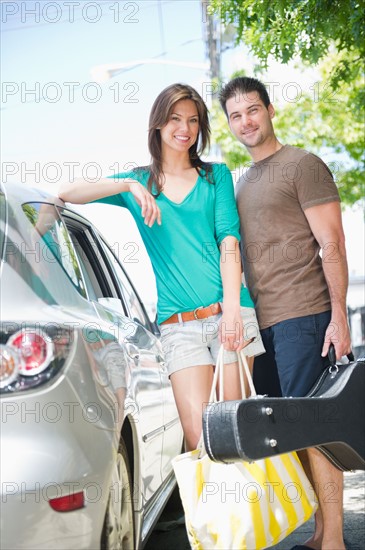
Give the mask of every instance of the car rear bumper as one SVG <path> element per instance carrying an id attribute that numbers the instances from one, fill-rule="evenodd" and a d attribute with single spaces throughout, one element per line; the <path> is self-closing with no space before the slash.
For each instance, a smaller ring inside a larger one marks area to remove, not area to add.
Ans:
<path id="1" fill-rule="evenodd" d="M 2 425 L 1 434 L 1 548 L 6 549 L 92 549 L 99 548 L 105 512 L 110 492 L 111 475 L 116 453 L 116 435 L 110 413 L 95 396 L 95 402 L 84 403 L 68 379 L 64 377 L 56 386 L 42 391 L 7 397 L 1 400 Z M 81 509 L 64 512 L 54 511 L 49 503 L 51 499 L 82 491 L 84 492 L 85 504 Z"/>

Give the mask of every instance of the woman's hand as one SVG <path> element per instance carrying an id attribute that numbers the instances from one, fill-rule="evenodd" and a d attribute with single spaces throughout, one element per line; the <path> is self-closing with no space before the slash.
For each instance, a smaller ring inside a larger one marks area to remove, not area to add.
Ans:
<path id="1" fill-rule="evenodd" d="M 129 190 L 135 199 L 138 205 L 141 206 L 141 214 L 144 219 L 144 223 L 150 227 L 157 221 L 158 225 L 161 225 L 161 212 L 159 207 L 157 206 L 155 198 L 152 195 L 142 184 L 135 180 L 128 180 L 129 184 Z"/>
<path id="2" fill-rule="evenodd" d="M 243 336 L 244 332 L 243 327 L 243 323 L 239 307 L 232 309 L 223 308 L 223 313 L 221 319 L 219 330 L 219 336 L 225 350 L 230 351 L 239 351 L 246 345 L 243 340 Z"/>

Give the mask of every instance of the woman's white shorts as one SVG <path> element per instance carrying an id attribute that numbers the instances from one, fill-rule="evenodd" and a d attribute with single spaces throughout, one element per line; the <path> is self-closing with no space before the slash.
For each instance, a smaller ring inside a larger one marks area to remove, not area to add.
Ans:
<path id="1" fill-rule="evenodd" d="M 177 323 L 165 324 L 160 325 L 161 337 L 161 341 L 167 365 L 169 375 L 179 370 L 194 366 L 214 364 L 215 365 L 221 343 L 218 336 L 220 320 L 222 316 L 222 312 L 218 314 L 204 319 Z M 265 353 L 265 349 L 263 345 L 257 320 L 255 309 L 247 307 L 241 307 L 241 313 L 244 325 L 244 339 L 249 340 L 254 337 L 254 341 L 247 345 L 243 350 L 245 355 L 249 357 L 257 356 Z M 235 362 L 237 359 L 237 354 L 233 351 L 224 351 L 224 361 L 226 364 Z"/>

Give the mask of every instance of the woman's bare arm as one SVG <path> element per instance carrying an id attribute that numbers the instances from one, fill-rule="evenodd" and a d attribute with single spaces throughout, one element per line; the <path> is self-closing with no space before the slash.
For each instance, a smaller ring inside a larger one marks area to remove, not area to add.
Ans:
<path id="1" fill-rule="evenodd" d="M 61 185 L 58 196 L 65 202 L 68 202 L 76 204 L 84 204 L 98 199 L 117 194 L 130 191 L 130 182 L 135 181 L 130 179 L 122 179 L 102 178 L 95 182 L 86 181 L 80 177 L 73 182 L 66 182 Z"/>
<path id="2" fill-rule="evenodd" d="M 70 181 L 62 184 L 59 190 L 59 198 L 66 202 L 77 204 L 84 204 L 95 200 L 125 192 L 130 192 L 136 201 L 141 207 L 141 213 L 144 219 L 145 224 L 151 227 L 155 221 L 161 226 L 161 213 L 152 194 L 138 181 L 131 178 L 102 178 L 96 182 L 91 182 L 80 178 L 71 183 Z"/>

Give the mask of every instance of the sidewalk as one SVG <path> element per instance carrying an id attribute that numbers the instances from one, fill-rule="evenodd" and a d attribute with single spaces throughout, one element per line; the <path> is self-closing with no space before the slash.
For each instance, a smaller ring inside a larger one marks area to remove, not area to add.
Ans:
<path id="1" fill-rule="evenodd" d="M 346 472 L 344 475 L 345 482 L 344 499 L 344 537 L 347 550 L 365 550 L 365 471 L 356 471 L 354 472 Z M 314 525 L 314 520 L 311 519 L 280 543 L 272 548 L 272 550 L 290 550 L 293 546 L 301 544 L 313 533 Z"/>

